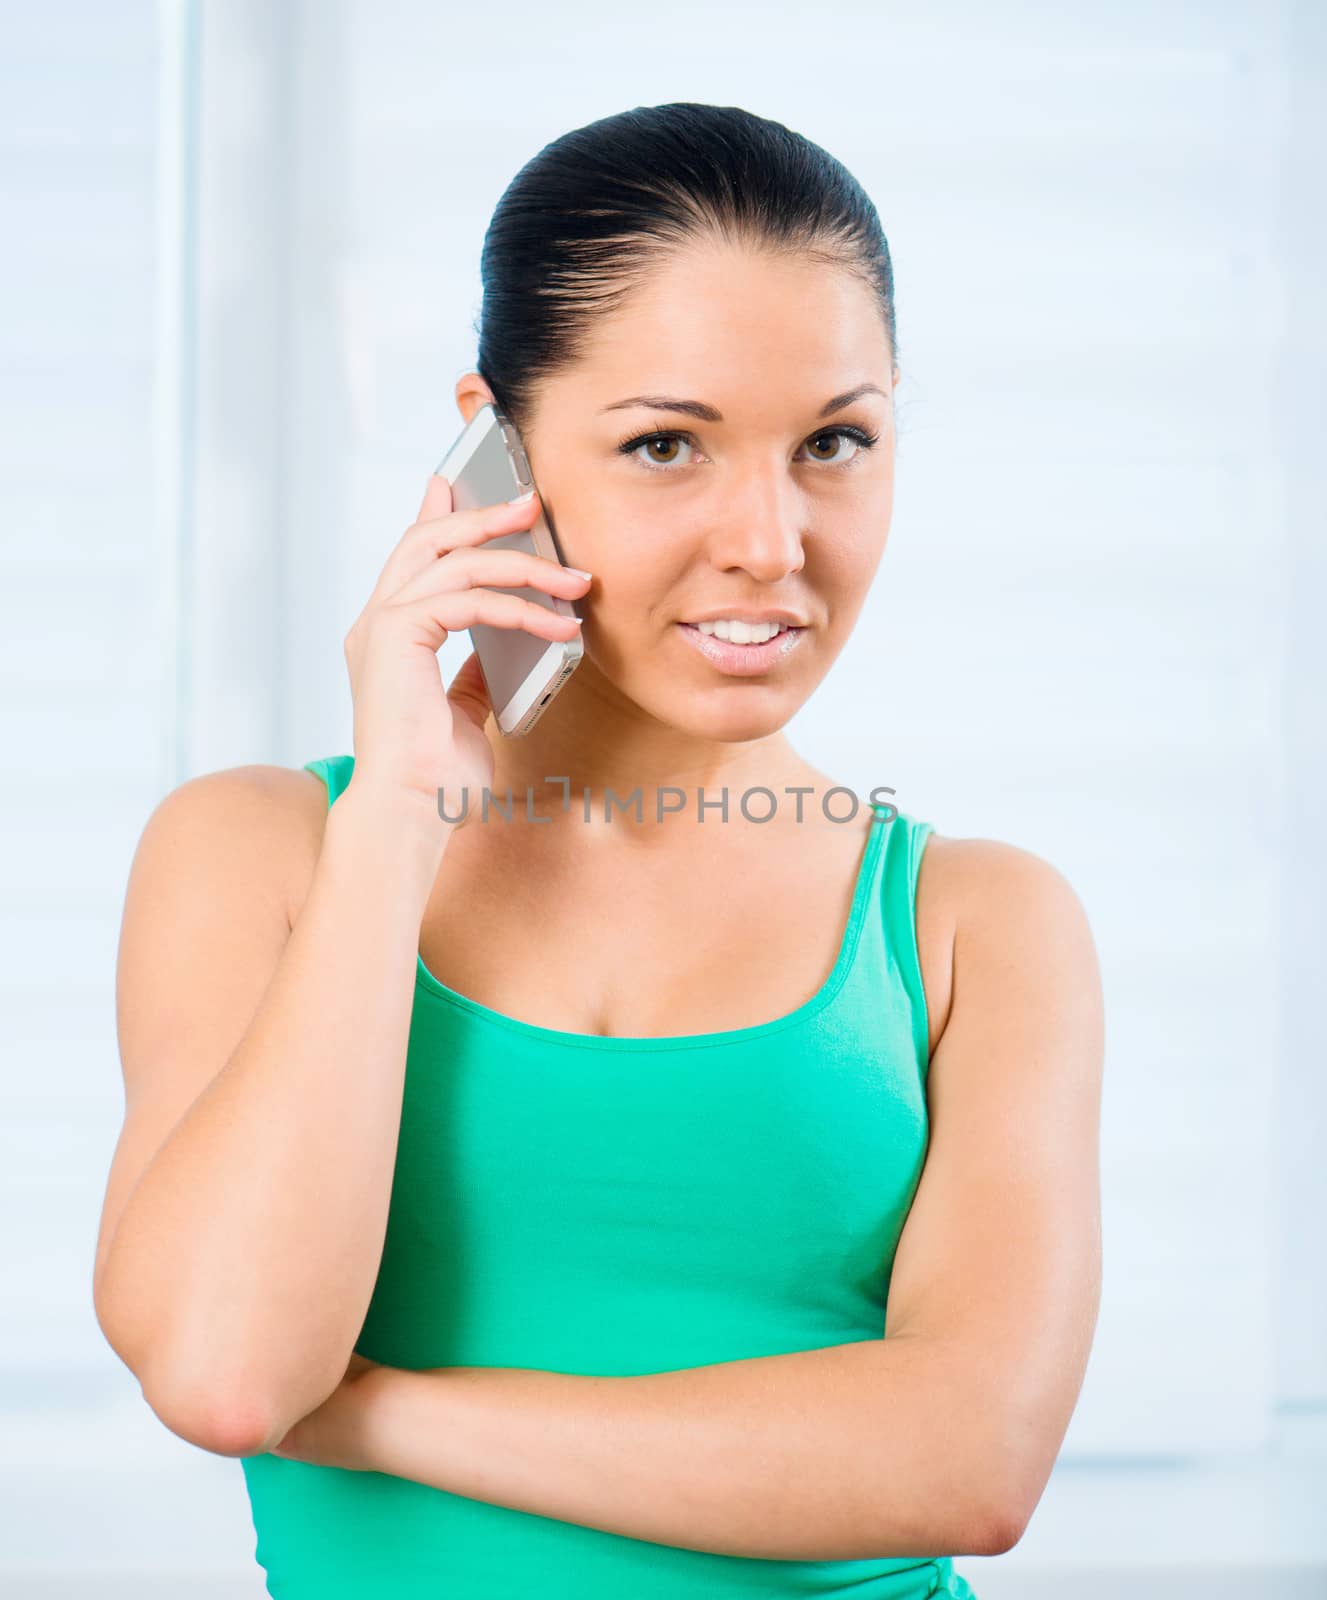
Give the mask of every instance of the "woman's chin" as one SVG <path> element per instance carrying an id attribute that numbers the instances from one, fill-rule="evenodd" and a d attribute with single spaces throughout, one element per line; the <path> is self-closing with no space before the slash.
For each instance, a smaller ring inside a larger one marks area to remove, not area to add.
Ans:
<path id="1" fill-rule="evenodd" d="M 740 693 L 728 683 L 683 692 L 675 685 L 654 700 L 654 714 L 676 730 L 699 740 L 722 743 L 753 742 L 779 733 L 803 703 L 784 686 L 764 685 L 757 688 L 749 680 Z"/>

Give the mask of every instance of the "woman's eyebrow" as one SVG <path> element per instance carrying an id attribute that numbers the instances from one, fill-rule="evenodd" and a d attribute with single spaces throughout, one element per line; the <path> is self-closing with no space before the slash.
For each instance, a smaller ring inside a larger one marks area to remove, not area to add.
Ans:
<path id="1" fill-rule="evenodd" d="M 600 413 L 642 405 L 653 409 L 678 411 L 709 422 L 721 422 L 725 419 L 718 409 L 704 402 L 657 395 L 639 395 L 623 399 L 601 408 Z M 850 404 L 867 393 L 874 393 L 888 399 L 887 393 L 876 384 L 868 382 L 857 386 L 833 397 L 820 408 L 818 415 L 823 417 Z"/>

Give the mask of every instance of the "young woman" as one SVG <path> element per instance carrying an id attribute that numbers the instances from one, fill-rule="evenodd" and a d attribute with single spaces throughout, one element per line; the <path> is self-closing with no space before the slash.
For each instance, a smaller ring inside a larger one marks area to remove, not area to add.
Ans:
<path id="1" fill-rule="evenodd" d="M 532 521 L 539 502 L 458 511 L 436 477 L 347 638 L 355 754 L 205 775 L 170 793 L 148 821 L 130 875 L 117 976 L 127 1115 L 108 1182 L 94 1288 L 101 1325 L 167 1426 L 203 1448 L 241 1458 L 270 1592 L 299 1600 L 847 1594 L 877 1600 L 972 1594 L 951 1556 L 1005 1551 L 1020 1538 L 1058 1454 L 1087 1363 L 1100 1289 L 1098 1133 L 1103 1031 L 1098 963 L 1080 902 L 1058 871 L 1033 853 L 982 839 L 951 839 L 888 803 L 865 807 L 797 752 L 783 731 L 843 651 L 884 552 L 892 511 L 898 358 L 890 255 L 873 205 L 840 163 L 788 128 L 735 108 L 682 103 L 633 110 L 570 133 L 538 153 L 503 195 L 485 241 L 478 367 L 457 382 L 458 425 L 494 399 L 518 427 L 572 571 L 488 543 Z M 509 592 L 526 585 L 581 602 L 586 658 L 528 738 L 499 734 L 473 654 L 445 690 L 435 654 L 449 634 L 481 622 L 562 639 L 577 625 Z M 786 623 L 769 643 L 714 642 L 714 618 Z M 877 765 L 889 749 L 863 682 L 859 717 Z M 448 821 L 486 786 L 513 811 Z"/>

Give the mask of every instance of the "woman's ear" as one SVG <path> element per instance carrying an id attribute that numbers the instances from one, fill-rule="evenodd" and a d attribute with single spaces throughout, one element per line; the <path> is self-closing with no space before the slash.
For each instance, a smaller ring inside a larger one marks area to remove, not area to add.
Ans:
<path id="1" fill-rule="evenodd" d="M 468 424 L 483 404 L 494 404 L 494 396 L 484 379 L 476 372 L 466 372 L 457 382 L 455 392 L 457 403 L 465 423 Z"/>

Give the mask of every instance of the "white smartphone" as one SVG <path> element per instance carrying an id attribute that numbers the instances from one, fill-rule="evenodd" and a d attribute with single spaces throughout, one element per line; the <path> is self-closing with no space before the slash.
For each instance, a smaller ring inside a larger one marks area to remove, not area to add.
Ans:
<path id="1" fill-rule="evenodd" d="M 514 738 L 530 732 L 584 656 L 581 636 L 554 641 L 535 636 L 524 629 L 477 624 L 468 630 L 480 663 L 500 732 Z M 464 510 L 507 502 L 534 487 L 528 460 L 516 430 L 504 413 L 492 404 L 482 405 L 435 470 L 450 482 L 454 510 Z M 519 548 L 565 566 L 545 508 L 530 529 L 482 541 L 482 548 Z M 501 592 L 511 593 L 566 616 L 580 615 L 569 601 L 536 588 L 487 585 Z"/>

